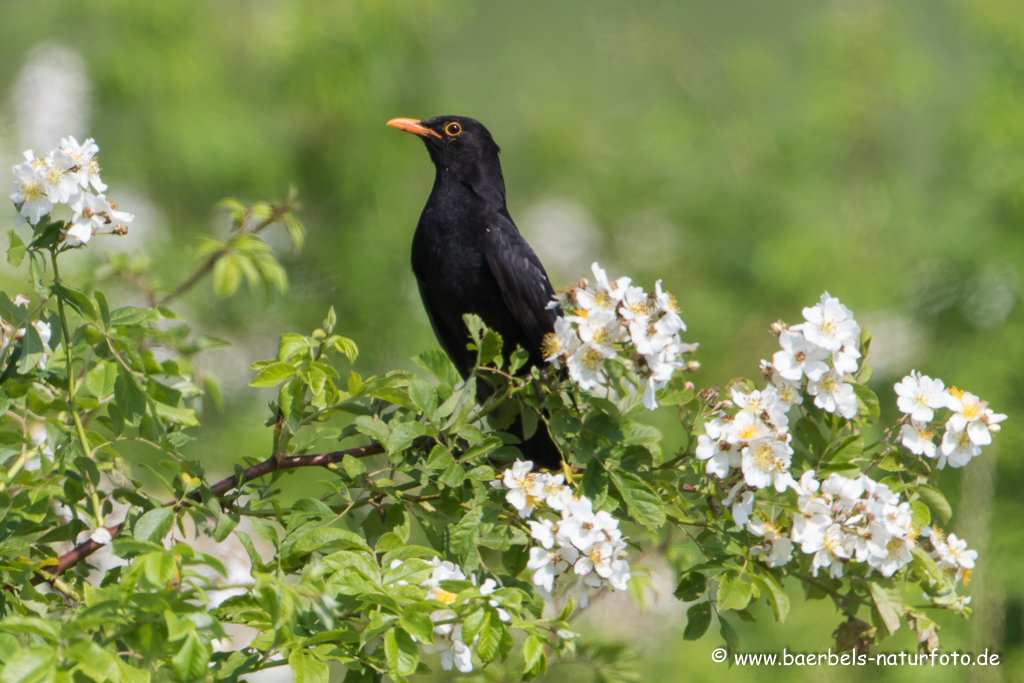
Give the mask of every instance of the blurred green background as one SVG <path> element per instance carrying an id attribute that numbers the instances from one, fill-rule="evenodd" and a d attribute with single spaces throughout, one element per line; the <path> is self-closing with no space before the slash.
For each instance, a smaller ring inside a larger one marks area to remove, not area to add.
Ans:
<path id="1" fill-rule="evenodd" d="M 124 240 L 103 239 L 68 258 L 71 278 L 98 267 L 106 249 L 148 254 L 168 287 L 180 282 L 196 267 L 188 249 L 195 234 L 224 235 L 228 224 L 212 207 L 221 197 L 282 198 L 291 182 L 298 186 L 309 237 L 304 252 L 282 256 L 292 283 L 285 297 L 246 293 L 217 304 L 208 282 L 178 303 L 183 315 L 234 346 L 211 354 L 207 366 L 222 379 L 228 409 L 203 415 L 207 463 L 226 472 L 242 453 L 264 457 L 270 436 L 261 426 L 267 396 L 245 388 L 251 361 L 272 356 L 280 331 L 314 329 L 333 304 L 342 330 L 361 345 L 357 369 L 365 375 L 412 366 L 408 358 L 435 345 L 408 266 L 411 235 L 434 175 L 420 141 L 383 126 L 395 116 L 469 115 L 487 124 L 502 148 L 510 211 L 560 288 L 586 273 L 592 260 L 649 288 L 658 277 L 677 295 L 704 368 L 693 379 L 701 387 L 757 374 L 757 362 L 774 351 L 767 325 L 780 317 L 794 323 L 825 289 L 841 299 L 874 334 L 875 389 L 883 396 L 883 419 L 896 419 L 891 384 L 914 368 L 978 394 L 1010 417 L 996 444 L 963 470 L 945 471 L 942 486 L 957 510 L 951 526 L 982 554 L 970 587 L 975 613 L 971 621 L 943 620 L 945 647 L 1004 654 L 999 668 L 727 668 L 709 661 L 717 634 L 693 644 L 681 641 L 683 605 L 663 594 L 646 615 L 614 601 L 593 607 L 588 632 L 629 642 L 645 680 L 1024 680 L 1024 430 L 1024 319 L 1019 301 L 1024 254 L 1024 4 L 1017 0 L 653 1 L 471 3 L 464 0 L 195 0 L 66 2 L 37 0 L 0 4 L 0 160 L 16 164 L 23 149 L 50 150 L 66 133 L 97 138 L 109 194 L 137 218 Z M 805 604 L 797 603 L 787 623 L 739 624 L 743 651 L 825 651 L 837 618 L 828 603 Z M 570 665 L 553 668 L 550 680 L 589 679 L 587 670 Z M 22 278 L 3 263 L 0 283 L 8 292 L 26 289 Z M 914 637 L 903 631 L 883 649 L 914 650 Z M 139 294 L 126 284 L 116 289 L 117 304 L 139 303 Z M 0 212 L 0 229 L 13 227 L 13 211 Z M 672 586 L 654 564 L 655 585 Z M 284 234 L 269 239 L 287 252 Z"/>

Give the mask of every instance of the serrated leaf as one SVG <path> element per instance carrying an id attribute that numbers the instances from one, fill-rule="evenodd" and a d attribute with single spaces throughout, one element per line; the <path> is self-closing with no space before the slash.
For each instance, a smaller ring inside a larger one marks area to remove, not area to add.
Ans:
<path id="1" fill-rule="evenodd" d="M 734 572 L 727 572 L 720 577 L 717 595 L 718 610 L 742 610 L 748 605 L 752 595 L 752 585 Z"/>
<path id="2" fill-rule="evenodd" d="M 887 590 L 878 583 L 870 580 L 868 583 L 872 599 L 881 621 L 889 635 L 893 634 L 900 628 L 902 612 L 899 606 L 902 605 L 902 599 L 896 591 L 892 589 Z"/>
<path id="3" fill-rule="evenodd" d="M 203 641 L 195 631 L 191 631 L 184 639 L 181 647 L 171 660 L 172 670 L 175 676 L 181 681 L 191 681 L 204 676 L 208 670 L 212 649 L 209 644 Z"/>
<path id="4" fill-rule="evenodd" d="M 76 310 L 79 314 L 91 321 L 95 321 L 97 317 L 96 311 L 92 301 L 83 293 L 60 284 L 54 284 L 52 287 L 53 292 L 66 303 Z"/>
<path id="5" fill-rule="evenodd" d="M 419 648 L 409 635 L 402 628 L 395 628 L 386 632 L 384 636 L 385 655 L 387 660 L 389 675 L 399 680 L 415 672 L 419 661 Z"/>
<path id="6" fill-rule="evenodd" d="M 118 375 L 114 385 L 114 402 L 127 420 L 132 421 L 145 414 L 147 402 L 146 395 L 139 386 L 133 374 L 129 372 L 118 363 L 117 367 Z"/>
<path id="7" fill-rule="evenodd" d="M 870 422 L 877 420 L 880 414 L 880 408 L 877 395 L 870 389 L 863 384 L 855 383 L 853 385 L 855 393 L 858 399 L 858 414 L 864 417 Z"/>
<path id="8" fill-rule="evenodd" d="M 319 660 L 300 649 L 294 649 L 287 659 L 292 672 L 294 683 L 329 683 L 329 670 L 327 664 Z"/>
<path id="9" fill-rule="evenodd" d="M 920 486 L 917 490 L 921 498 L 938 517 L 942 523 L 947 523 L 952 515 L 952 510 L 950 504 L 940 490 L 930 485 L 925 484 Z"/>
<path id="10" fill-rule="evenodd" d="M 482 366 L 487 365 L 495 364 L 500 368 L 502 364 L 501 359 L 501 354 L 503 346 L 503 341 L 501 336 L 493 330 L 487 330 L 481 341 L 478 354 L 478 365 Z"/>
<path id="11" fill-rule="evenodd" d="M 24 336 L 22 342 L 22 351 L 18 366 L 18 372 L 21 374 L 27 374 L 35 370 L 38 363 L 44 357 L 46 349 L 38 332 L 35 326 L 30 324 L 26 326 Z"/>
<path id="12" fill-rule="evenodd" d="M 102 361 L 89 370 L 85 377 L 85 386 L 94 397 L 99 398 L 103 398 L 109 395 L 113 392 L 116 379 L 118 374 L 118 370 L 113 363 Z"/>
<path id="13" fill-rule="evenodd" d="M 683 575 L 673 594 L 675 597 L 684 602 L 693 602 L 703 595 L 706 589 L 706 576 L 701 572 L 690 571 Z"/>
<path id="14" fill-rule="evenodd" d="M 137 325 L 154 318 L 153 312 L 148 309 L 127 306 L 110 311 L 109 316 L 109 324 L 115 326 L 126 326 Z"/>
<path id="15" fill-rule="evenodd" d="M 653 488 L 637 474 L 621 470 L 611 470 L 610 475 L 611 479 L 624 501 L 631 516 L 645 526 L 654 531 L 660 530 L 664 526 L 666 518 L 661 499 Z"/>
<path id="16" fill-rule="evenodd" d="M 270 387 L 275 386 L 295 376 L 295 369 L 290 363 L 282 362 L 274 362 L 266 366 L 262 367 L 254 378 L 249 382 L 249 386 L 254 387 Z"/>
<path id="17" fill-rule="evenodd" d="M 848 462 L 863 455 L 864 441 L 862 434 L 853 434 L 842 439 L 831 452 L 829 456 L 829 461 L 835 463 Z"/>
<path id="18" fill-rule="evenodd" d="M 547 641 L 534 634 L 527 637 L 523 645 L 523 654 L 525 661 L 525 667 L 524 680 L 531 680 L 545 675 L 547 668 L 547 664 L 546 649 Z"/>
<path id="19" fill-rule="evenodd" d="M 479 638 L 477 642 L 477 653 L 481 660 L 485 663 L 492 661 L 498 655 L 498 649 L 504 629 L 500 621 L 487 609 L 486 615 L 479 632 Z"/>
<path id="20" fill-rule="evenodd" d="M 449 546 L 455 554 L 464 555 L 475 548 L 481 520 L 483 515 L 483 508 L 479 506 L 467 512 L 461 520 L 449 529 Z"/>
<path id="21" fill-rule="evenodd" d="M 57 660 L 56 652 L 53 648 L 42 646 L 29 646 L 18 650 L 9 657 L 0 675 L 0 679 L 5 683 L 35 683 L 51 679 L 56 671 Z"/>
<path id="22" fill-rule="evenodd" d="M 220 257 L 216 262 L 213 269 L 213 283 L 215 293 L 218 299 L 226 299 L 236 292 L 241 283 L 242 271 L 238 256 L 231 254 L 227 254 Z"/>
<path id="23" fill-rule="evenodd" d="M 720 634 L 726 643 L 729 653 L 735 653 L 738 648 L 739 640 L 738 635 L 730 623 L 720 615 L 719 618 Z"/>
<path id="24" fill-rule="evenodd" d="M 370 552 L 370 548 L 362 537 L 350 531 L 334 527 L 325 527 L 310 530 L 295 543 L 293 550 L 297 555 L 317 551 L 323 553 L 338 548 L 353 548 Z"/>
<path id="25" fill-rule="evenodd" d="M 684 629 L 683 636 L 684 640 L 698 640 L 706 633 L 711 621 L 711 606 L 708 601 L 693 604 L 687 611 L 687 623 Z"/>
<path id="26" fill-rule="evenodd" d="M 24 259 L 26 252 L 25 244 L 13 229 L 8 231 L 9 243 L 9 247 L 7 251 L 7 259 L 9 264 L 15 267 L 20 266 Z"/>
<path id="27" fill-rule="evenodd" d="M 922 529 L 930 524 L 931 520 L 931 514 L 930 509 L 924 501 L 919 499 L 911 502 L 912 520 L 913 525 L 918 529 Z"/>
<path id="28" fill-rule="evenodd" d="M 133 535 L 137 540 L 157 542 L 164 538 L 170 531 L 174 521 L 175 512 L 173 507 L 160 507 L 145 512 L 135 523 L 133 529 Z"/>
<path id="29" fill-rule="evenodd" d="M 408 447 L 416 438 L 428 434 L 429 431 L 425 425 L 417 422 L 404 422 L 398 424 L 393 427 L 388 435 L 384 444 L 388 453 L 393 453 L 401 451 Z"/>
<path id="30" fill-rule="evenodd" d="M 446 354 L 441 349 L 433 349 L 419 355 L 413 359 L 414 362 L 443 384 L 452 387 L 456 386 L 461 379 L 460 375 Z"/>
<path id="31" fill-rule="evenodd" d="M 752 578 L 759 587 L 772 607 L 775 617 L 778 622 L 784 622 L 790 610 L 790 600 L 783 590 L 781 586 L 771 574 L 766 573 L 762 576 L 756 576 Z"/>

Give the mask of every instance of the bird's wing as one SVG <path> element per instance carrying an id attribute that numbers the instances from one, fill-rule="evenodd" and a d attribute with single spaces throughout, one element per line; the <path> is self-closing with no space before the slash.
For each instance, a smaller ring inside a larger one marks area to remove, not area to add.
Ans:
<path id="1" fill-rule="evenodd" d="M 428 286 L 424 280 L 417 276 L 417 281 L 422 301 L 429 320 L 436 336 L 445 351 L 463 378 L 467 377 L 475 363 L 475 356 L 467 348 L 468 337 L 462 329 L 454 329 L 441 313 Z"/>
<path id="2" fill-rule="evenodd" d="M 498 222 L 488 230 L 486 256 L 488 265 L 499 285 L 503 299 L 509 311 L 520 326 L 530 346 L 527 350 L 536 358 L 542 357 L 541 347 L 544 336 L 553 330 L 557 315 L 555 311 L 547 308 L 554 294 L 553 288 L 539 259 L 508 217 L 499 215 Z"/>

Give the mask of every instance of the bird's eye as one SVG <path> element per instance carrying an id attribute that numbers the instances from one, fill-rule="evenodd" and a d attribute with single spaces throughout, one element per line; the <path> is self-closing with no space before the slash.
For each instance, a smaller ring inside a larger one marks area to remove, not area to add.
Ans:
<path id="1" fill-rule="evenodd" d="M 461 126 L 455 122 L 450 122 L 445 128 L 446 134 L 452 137 L 458 136 L 462 131 Z"/>

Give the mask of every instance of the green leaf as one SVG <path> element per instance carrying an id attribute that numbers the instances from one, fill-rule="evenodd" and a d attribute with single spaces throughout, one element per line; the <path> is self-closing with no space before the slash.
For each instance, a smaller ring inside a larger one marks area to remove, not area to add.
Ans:
<path id="1" fill-rule="evenodd" d="M 337 335 L 333 335 L 327 339 L 327 346 L 344 355 L 351 362 L 355 362 L 358 355 L 358 348 L 355 342 L 349 338 Z"/>
<path id="2" fill-rule="evenodd" d="M 725 642 L 729 652 L 734 653 L 737 651 L 739 643 L 738 635 L 733 627 L 726 619 L 719 615 L 720 634 Z"/>
<path id="3" fill-rule="evenodd" d="M 241 282 L 242 272 L 238 256 L 231 254 L 226 254 L 216 261 L 213 271 L 213 281 L 215 293 L 218 299 L 225 299 L 236 292 Z"/>
<path id="4" fill-rule="evenodd" d="M 182 408 L 171 406 L 161 402 L 155 402 L 156 414 L 165 422 L 186 427 L 197 426 L 199 422 L 193 409 L 187 408 Z"/>
<path id="5" fill-rule="evenodd" d="M 468 511 L 456 525 L 448 527 L 449 541 L 449 546 L 453 552 L 459 555 L 464 555 L 475 548 L 481 520 L 483 515 L 483 507 L 479 506 Z"/>
<path id="6" fill-rule="evenodd" d="M 500 622 L 492 612 L 485 610 L 486 616 L 479 631 L 479 639 L 477 642 L 477 653 L 481 660 L 485 663 L 492 661 L 498 655 L 498 649 L 504 629 Z"/>
<path id="7" fill-rule="evenodd" d="M 544 676 L 547 670 L 546 641 L 537 635 L 534 634 L 527 637 L 523 645 L 523 654 L 525 661 L 525 671 L 523 680 L 532 680 L 535 678 Z"/>
<path id="8" fill-rule="evenodd" d="M 351 455 L 347 454 L 342 458 L 342 466 L 351 479 L 355 479 L 367 473 L 367 471 L 361 460 Z"/>
<path id="9" fill-rule="evenodd" d="M 425 425 L 417 422 L 403 422 L 393 427 L 387 437 L 384 443 L 386 450 L 390 453 L 400 452 L 406 448 L 418 437 L 426 435 L 429 431 Z"/>
<path id="10" fill-rule="evenodd" d="M 385 633 L 384 640 L 385 654 L 388 665 L 388 672 L 394 678 L 399 680 L 415 672 L 419 661 L 419 648 L 409 635 L 402 628 L 394 628 Z"/>
<path id="11" fill-rule="evenodd" d="M 502 337 L 496 332 L 492 330 L 488 330 L 485 334 L 481 342 L 478 355 L 478 364 L 482 366 L 491 364 L 497 362 L 497 366 L 502 367 L 500 362 L 503 343 Z"/>
<path id="12" fill-rule="evenodd" d="M 15 267 L 20 266 L 24 259 L 26 252 L 25 245 L 21 238 L 16 234 L 14 230 L 8 230 L 9 246 L 7 253 L 7 259 L 9 264 Z"/>
<path id="13" fill-rule="evenodd" d="M 300 649 L 294 649 L 287 659 L 293 675 L 294 683 L 329 683 L 329 670 L 326 663 L 317 659 Z"/>
<path id="14" fill-rule="evenodd" d="M 924 484 L 917 489 L 921 499 L 925 502 L 938 517 L 942 523 L 947 523 L 952 515 L 952 510 L 950 504 L 940 490 L 930 485 Z"/>
<path id="15" fill-rule="evenodd" d="M 132 421 L 145 414 L 147 402 L 145 393 L 140 388 L 133 374 L 129 372 L 119 363 L 117 367 L 118 375 L 114 387 L 114 402 L 128 421 Z"/>
<path id="16" fill-rule="evenodd" d="M 687 623 L 684 630 L 683 635 L 684 640 L 698 640 L 706 633 L 711 621 L 711 603 L 706 601 L 692 605 L 687 611 Z"/>
<path id="17" fill-rule="evenodd" d="M 719 610 L 740 610 L 746 607 L 752 597 L 752 585 L 734 572 L 726 572 L 719 580 L 719 585 L 717 593 L 717 602 Z"/>
<path id="18" fill-rule="evenodd" d="M 109 324 L 115 326 L 131 326 L 140 324 L 156 317 L 151 310 L 128 306 L 109 311 Z"/>
<path id="19" fill-rule="evenodd" d="M 878 419 L 880 414 L 880 408 L 877 395 L 870 389 L 866 386 L 855 382 L 853 385 L 855 393 L 858 399 L 858 414 L 864 417 L 869 421 L 872 422 Z"/>
<path id="20" fill-rule="evenodd" d="M 703 572 L 696 571 L 684 574 L 673 594 L 680 600 L 686 602 L 692 602 L 698 599 L 706 591 L 706 578 Z"/>
<path id="21" fill-rule="evenodd" d="M 437 409 L 439 404 L 437 390 L 427 382 L 419 379 L 413 379 L 409 385 L 409 395 L 415 405 L 427 419 L 432 421 L 437 418 Z"/>
<path id="22" fill-rule="evenodd" d="M 83 293 L 60 284 L 54 284 L 51 289 L 58 297 L 73 308 L 81 315 L 91 321 L 96 320 L 97 314 L 92 301 Z"/>
<path id="23" fill-rule="evenodd" d="M 323 553 L 340 548 L 365 550 L 370 553 L 370 548 L 362 537 L 350 531 L 334 527 L 324 527 L 310 530 L 296 542 L 292 551 L 297 554 L 303 554 L 316 551 Z"/>
<path id="24" fill-rule="evenodd" d="M 311 353 L 311 347 L 309 339 L 297 333 L 283 333 L 280 338 L 276 360 L 278 361 L 290 363 L 305 357 L 308 358 Z M 255 369 L 254 366 L 249 369 Z"/>
<path id="25" fill-rule="evenodd" d="M 427 643 L 432 643 L 434 636 L 434 625 L 432 620 L 427 614 L 421 613 L 413 613 L 401 618 L 400 623 L 402 628 L 417 638 L 422 642 Z"/>
<path id="26" fill-rule="evenodd" d="M 294 367 L 290 363 L 277 361 L 263 367 L 249 383 L 250 387 L 271 387 L 276 385 L 295 376 L 296 372 Z"/>
<path id="27" fill-rule="evenodd" d="M 766 597 L 774 612 L 776 620 L 783 623 L 790 609 L 790 603 L 789 599 L 776 579 L 770 573 L 766 573 L 761 576 L 754 576 L 753 579 Z"/>
<path id="28" fill-rule="evenodd" d="M 863 454 L 864 444 L 864 440 L 862 434 L 854 434 L 846 437 L 839 442 L 831 452 L 829 456 L 829 461 L 834 463 L 845 462 L 849 462 Z"/>
<path id="29" fill-rule="evenodd" d="M 610 475 L 611 479 L 622 496 L 629 512 L 634 519 L 653 531 L 658 531 L 665 525 L 666 517 L 661 499 L 655 490 L 637 474 L 621 470 L 611 470 Z"/>
<path id="30" fill-rule="evenodd" d="M 35 370 L 38 363 L 43 357 L 45 353 L 45 348 L 40 336 L 35 326 L 30 324 L 25 327 L 25 333 L 22 342 L 22 351 L 18 366 L 18 372 L 22 374 L 27 374 Z"/>
<path id="31" fill-rule="evenodd" d="M 102 361 L 94 366 L 85 376 L 85 386 L 94 397 L 99 398 L 104 398 L 113 392 L 118 372 L 117 367 L 113 363 Z"/>
<path id="32" fill-rule="evenodd" d="M 94 296 L 99 307 L 100 311 L 100 318 L 105 330 L 111 326 L 111 315 L 108 303 L 104 294 L 99 291 L 95 291 Z"/>
<path id="33" fill-rule="evenodd" d="M 49 679 L 55 674 L 57 662 L 56 651 L 50 647 L 40 646 L 30 646 L 18 650 L 9 657 L 0 675 L 0 683 L 34 683 Z"/>
<path id="34" fill-rule="evenodd" d="M 353 423 L 357 431 L 368 436 L 374 440 L 382 444 L 386 443 L 390 431 L 388 425 L 381 420 L 367 416 L 359 416 L 354 419 Z"/>
<path id="35" fill-rule="evenodd" d="M 168 551 L 160 550 L 142 556 L 136 561 L 142 563 L 144 576 L 154 587 L 163 588 L 173 579 L 176 569 L 176 564 L 173 555 Z"/>
<path id="36" fill-rule="evenodd" d="M 145 513 L 134 523 L 133 536 L 138 540 L 158 542 L 169 533 L 173 525 L 175 512 L 173 507 L 159 507 Z"/>
<path id="37" fill-rule="evenodd" d="M 869 581 L 868 583 L 872 599 L 882 624 L 890 636 L 900 628 L 901 623 L 902 611 L 899 606 L 902 605 L 902 598 L 895 589 L 887 589 L 874 581 Z"/>
<path id="38" fill-rule="evenodd" d="M 171 663 L 174 676 L 182 681 L 191 681 L 204 677 L 208 670 L 212 649 L 209 644 L 203 641 L 195 631 L 191 631 L 185 638 L 180 649 L 173 657 Z"/>
<path id="39" fill-rule="evenodd" d="M 929 507 L 922 500 L 918 499 L 911 502 L 912 518 L 912 522 L 917 529 L 922 529 L 931 523 L 931 513 Z"/>
<path id="40" fill-rule="evenodd" d="M 445 353 L 439 349 L 433 349 L 413 358 L 414 362 L 443 384 L 449 387 L 454 387 L 461 381 L 461 377 L 453 364 Z"/>

